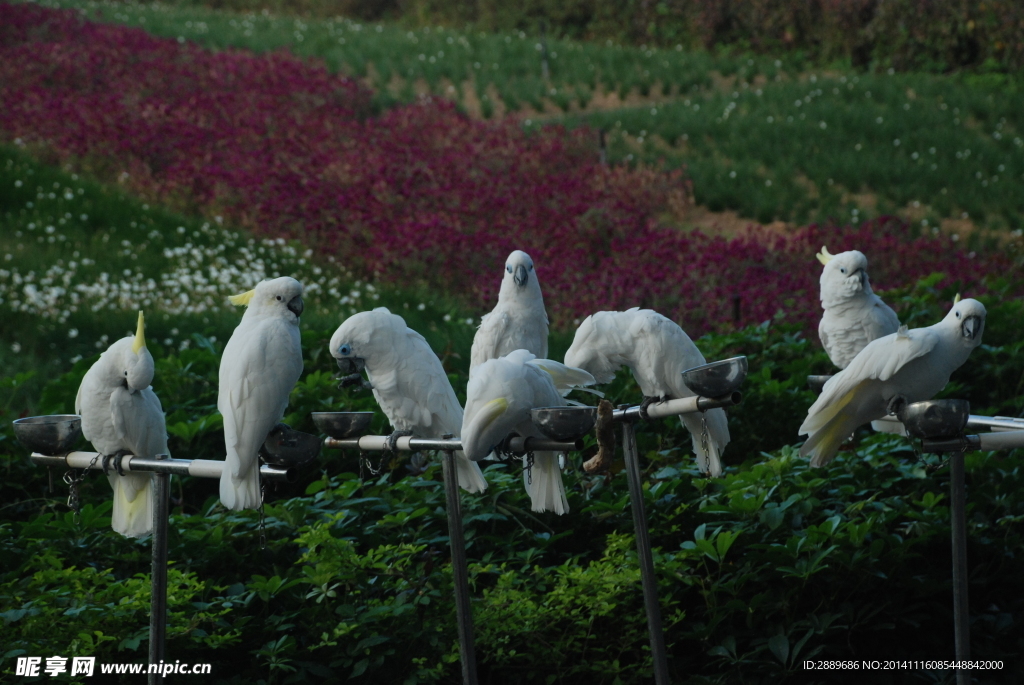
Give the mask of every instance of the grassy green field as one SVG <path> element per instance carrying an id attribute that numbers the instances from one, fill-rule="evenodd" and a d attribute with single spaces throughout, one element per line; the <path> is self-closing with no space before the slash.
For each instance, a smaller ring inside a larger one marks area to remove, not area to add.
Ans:
<path id="1" fill-rule="evenodd" d="M 537 35 L 468 33 L 443 28 L 410 30 L 392 24 L 215 11 L 195 6 L 60 0 L 46 5 L 78 8 L 104 20 L 140 26 L 154 34 L 192 41 L 218 49 L 233 47 L 260 51 L 282 49 L 323 60 L 330 68 L 364 79 L 378 91 L 378 106 L 407 101 L 424 92 L 454 99 L 475 116 L 517 114 L 526 125 L 585 124 L 608 131 L 609 160 L 685 166 L 693 179 L 695 201 L 713 211 L 730 210 L 757 222 L 855 221 L 893 212 L 929 229 L 961 233 L 977 228 L 1018 232 L 1024 222 L 1024 88 L 1004 75 L 863 73 L 840 64 L 814 71 L 791 56 L 786 62 L 762 56 L 670 50 L 558 40 L 547 41 L 549 76 L 542 79 L 542 45 Z"/>

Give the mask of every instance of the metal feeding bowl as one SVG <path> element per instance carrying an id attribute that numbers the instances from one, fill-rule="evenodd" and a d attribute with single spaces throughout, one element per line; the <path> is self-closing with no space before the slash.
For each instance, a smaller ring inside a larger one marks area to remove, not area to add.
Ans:
<path id="1" fill-rule="evenodd" d="M 563 442 L 570 442 L 581 438 L 593 429 L 597 419 L 597 407 L 547 407 L 531 409 L 532 422 L 544 435 L 553 440 Z"/>
<path id="2" fill-rule="evenodd" d="M 300 467 L 314 460 L 320 453 L 323 444 L 318 436 L 295 430 L 283 423 L 277 425 L 269 434 L 259 451 L 259 455 L 266 464 L 284 468 Z"/>
<path id="3" fill-rule="evenodd" d="M 46 455 L 60 455 L 69 453 L 82 435 L 80 415 L 51 415 L 24 418 L 15 420 L 13 424 L 15 434 L 18 439 L 25 447 L 34 452 Z"/>
<path id="4" fill-rule="evenodd" d="M 951 438 L 960 434 L 966 426 L 970 415 L 970 403 L 965 400 L 932 400 L 903 405 L 897 411 L 897 417 L 905 426 L 908 433 L 915 437 L 923 439 Z"/>
<path id="5" fill-rule="evenodd" d="M 332 438 L 343 439 L 354 437 L 362 434 L 368 428 L 375 412 L 312 412 L 312 418 L 318 429 Z"/>
<path id="6" fill-rule="evenodd" d="M 748 369 L 747 357 L 740 356 L 689 369 L 682 372 L 683 382 L 692 391 L 702 397 L 714 398 L 727 395 L 739 389 L 746 377 Z"/>

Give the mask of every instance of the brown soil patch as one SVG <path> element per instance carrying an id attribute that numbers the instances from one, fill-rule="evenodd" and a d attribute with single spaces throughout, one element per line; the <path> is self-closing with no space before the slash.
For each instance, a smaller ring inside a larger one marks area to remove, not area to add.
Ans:
<path id="1" fill-rule="evenodd" d="M 755 220 L 740 216 L 737 212 L 730 210 L 716 212 L 709 209 L 705 206 L 693 206 L 688 209 L 685 219 L 682 223 L 683 227 L 692 230 L 698 230 L 706 234 L 731 238 L 746 232 L 751 229 L 758 233 L 774 233 L 782 235 L 787 235 L 799 226 L 791 222 L 777 221 L 766 224 L 759 223 Z"/>

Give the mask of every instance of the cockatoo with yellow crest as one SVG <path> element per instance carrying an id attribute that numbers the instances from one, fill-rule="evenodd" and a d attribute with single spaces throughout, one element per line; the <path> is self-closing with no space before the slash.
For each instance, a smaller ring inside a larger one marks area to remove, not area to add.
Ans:
<path id="1" fill-rule="evenodd" d="M 260 282 L 255 289 L 229 298 L 233 304 L 247 306 L 242 319 L 225 346 L 219 372 L 218 408 L 223 416 L 226 458 L 220 482 L 220 498 L 223 505 L 232 510 L 259 508 L 262 502 L 260 490 L 258 451 L 270 432 L 283 417 L 291 391 L 299 379 L 303 366 L 298 322 L 304 306 L 302 298 L 303 286 L 290 276 Z"/>
<path id="2" fill-rule="evenodd" d="M 422 335 L 407 327 L 405 320 L 383 307 L 359 313 L 348 318 L 333 334 L 329 348 L 343 374 L 350 375 L 365 370 L 374 396 L 398 435 L 409 435 L 421 438 L 441 439 L 447 434 L 459 436 L 462 428 L 463 410 L 439 359 Z M 487 485 L 479 466 L 467 458 L 464 452 L 458 451 L 456 457 L 459 486 L 473 493 L 485 491 Z"/>
<path id="3" fill-rule="evenodd" d="M 114 493 L 111 528 L 122 535 L 137 538 L 152 532 L 153 495 L 149 473 L 122 473 L 120 459 L 127 454 L 149 458 L 168 453 L 165 419 L 161 404 L 151 386 L 155 372 L 154 361 L 146 346 L 144 332 L 144 315 L 139 311 L 136 336 L 128 336 L 113 343 L 88 370 L 81 383 L 75 403 L 76 412 L 82 416 L 82 433 L 104 457 L 105 472 L 111 457 L 115 460 L 115 472 L 106 473 Z"/>
<path id="4" fill-rule="evenodd" d="M 911 403 L 929 400 L 946 386 L 951 374 L 965 362 L 973 349 L 981 344 L 986 314 L 985 307 L 975 299 L 960 300 L 958 295 L 954 306 L 941 321 L 929 327 L 908 330 L 904 325 L 897 332 L 872 341 L 840 372 L 827 381 L 820 396 L 810 409 L 798 432 L 809 436 L 801 450 L 801 455 L 811 457 L 811 466 L 823 466 L 831 461 L 840 446 L 859 426 L 881 418 L 896 409 L 899 402 Z"/>
<path id="5" fill-rule="evenodd" d="M 544 359 L 548 352 L 548 320 L 538 279 L 530 256 L 521 250 L 511 252 L 506 262 L 496 307 L 483 317 L 472 344 L 470 366 L 471 370 L 485 361 L 504 356 L 517 349 L 524 349 Z"/>
<path id="6" fill-rule="evenodd" d="M 695 395 L 682 381 L 682 371 L 706 364 L 705 358 L 686 333 L 674 322 L 652 310 L 633 308 L 624 312 L 605 311 L 596 313 L 586 318 L 577 330 L 572 344 L 565 356 L 565 364 L 589 371 L 599 383 L 610 383 L 621 366 L 629 368 L 646 398 L 659 401 L 691 397 Z M 681 422 L 691 434 L 693 447 L 700 470 L 716 477 L 722 474 L 721 456 L 730 439 L 725 409 L 717 408 L 706 411 L 708 442 L 706 453 L 702 444 L 702 420 L 699 414 L 680 415 Z"/>
<path id="7" fill-rule="evenodd" d="M 831 361 L 840 369 L 844 369 L 869 342 L 897 331 L 901 323 L 894 311 L 872 292 L 867 272 L 867 259 L 863 253 L 855 250 L 832 255 L 823 246 L 821 252 L 815 256 L 824 267 L 820 279 L 820 300 L 824 312 L 818 328 L 819 337 Z"/>
<path id="8" fill-rule="evenodd" d="M 484 460 L 513 431 L 524 437 L 544 437 L 532 422 L 530 410 L 534 408 L 568 405 L 564 397 L 573 387 L 593 384 L 595 380 L 591 374 L 547 359 L 539 359 L 525 349 L 513 351 L 505 356 L 483 362 L 471 371 L 467 389 L 467 399 L 461 434 L 464 454 L 472 461 Z M 569 511 L 556 452 L 535 452 L 533 464 L 524 472 L 524 481 L 535 512 L 551 511 L 561 515 Z"/>

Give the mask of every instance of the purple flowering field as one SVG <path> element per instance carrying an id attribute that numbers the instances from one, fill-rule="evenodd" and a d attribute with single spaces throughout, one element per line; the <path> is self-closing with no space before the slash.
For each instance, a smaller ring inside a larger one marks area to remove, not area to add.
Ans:
<path id="1" fill-rule="evenodd" d="M 496 298 L 495 268 L 512 249 L 524 249 L 534 257 L 554 325 L 564 328 L 595 310 L 651 306 L 676 319 L 694 334 L 733 326 L 734 298 L 740 298 L 740 324 L 759 323 L 783 309 L 791 319 L 811 324 L 818 318 L 816 252 L 824 243 L 833 252 L 857 248 L 869 255 L 876 290 L 904 286 L 936 271 L 963 282 L 972 296 L 980 292 L 979 275 L 1005 273 L 1013 262 L 996 250 L 968 252 L 945 236 L 925 236 L 899 219 L 884 218 L 856 226 L 808 226 L 785 234 L 751 229 L 735 237 L 712 236 L 679 227 L 689 196 L 689 182 L 678 172 L 600 165 L 592 131 L 550 128 L 528 134 L 513 117 L 497 121 L 472 120 L 447 101 L 427 98 L 377 114 L 371 108 L 372 93 L 357 81 L 330 73 L 323 64 L 279 52 L 259 55 L 237 50 L 212 51 L 129 28 L 91 22 L 77 12 L 0 3 L 0 140 L 19 142 L 47 158 L 118 180 L 138 195 L 192 212 L 220 216 L 261 236 L 296 238 L 335 257 L 358 275 L 381 282 L 444 291 L 483 311 Z"/>

